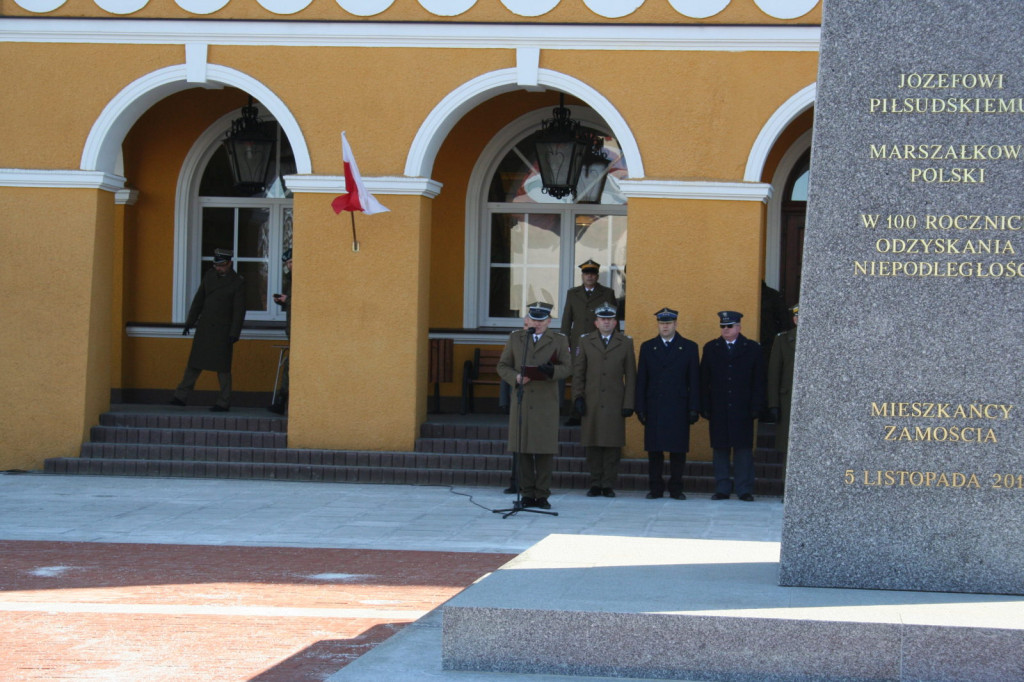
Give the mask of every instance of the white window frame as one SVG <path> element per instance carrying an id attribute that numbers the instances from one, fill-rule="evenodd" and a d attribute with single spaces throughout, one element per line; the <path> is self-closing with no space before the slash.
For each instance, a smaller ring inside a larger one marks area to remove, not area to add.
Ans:
<path id="1" fill-rule="evenodd" d="M 514 145 L 540 128 L 542 121 L 551 117 L 551 107 L 524 114 L 500 130 L 483 150 L 475 165 L 467 187 L 465 238 L 463 327 L 468 329 L 492 327 L 498 328 L 517 327 L 522 321 L 518 318 L 490 317 L 488 312 L 490 277 L 490 250 L 491 216 L 495 209 L 509 212 L 535 214 L 557 214 L 561 216 L 561 239 L 558 300 L 551 302 L 560 310 L 568 289 L 578 284 L 579 274 L 575 262 L 575 216 L 579 214 L 628 215 L 628 205 L 574 204 L 570 198 L 550 203 L 487 202 L 486 198 L 491 180 L 500 162 Z M 609 134 L 607 126 L 593 110 L 584 106 L 572 105 L 572 117 L 585 126 Z M 601 283 L 608 284 L 610 271 L 602 268 Z"/>
<path id="2" fill-rule="evenodd" d="M 201 254 L 201 239 L 202 211 L 203 207 L 264 207 L 270 209 L 271 235 L 268 253 L 268 309 L 264 311 L 247 311 L 246 320 L 284 322 L 285 314 L 269 297 L 273 293 L 281 292 L 283 273 L 280 266 L 282 253 L 281 236 L 284 226 L 284 209 L 293 208 L 293 198 L 235 198 L 199 197 L 199 188 L 206 166 L 217 151 L 233 120 L 241 116 L 241 108 L 221 117 L 199 135 L 187 154 L 180 170 L 176 190 L 174 256 L 174 270 L 172 290 L 172 323 L 184 323 L 189 307 L 200 282 L 203 258 L 209 260 L 210 254 Z M 237 243 L 231 246 L 237 254 Z M 273 120 L 265 115 L 263 120 Z"/>

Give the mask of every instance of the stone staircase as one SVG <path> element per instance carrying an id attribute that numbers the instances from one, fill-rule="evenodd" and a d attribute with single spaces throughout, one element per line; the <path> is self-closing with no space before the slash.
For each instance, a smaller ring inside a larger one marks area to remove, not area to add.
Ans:
<path id="1" fill-rule="evenodd" d="M 504 417 L 471 415 L 465 420 L 453 421 L 451 417 L 423 423 L 413 452 L 347 451 L 287 448 L 287 419 L 254 409 L 215 415 L 195 408 L 144 411 L 116 406 L 91 430 L 90 441 L 83 444 L 79 458 L 47 458 L 44 473 L 65 474 L 251 479 L 499 487 L 509 486 L 511 459 L 507 451 L 507 430 Z M 560 428 L 560 454 L 555 458 L 554 489 L 586 489 L 589 484 L 584 449 L 579 443 L 579 428 Z M 784 470 L 783 458 L 772 450 L 772 425 L 761 425 L 755 459 L 758 495 L 782 495 Z M 621 461 L 618 489 L 640 491 L 647 490 L 647 462 L 645 458 Z M 689 461 L 686 468 L 686 492 L 709 493 L 713 491 L 712 463 Z"/>

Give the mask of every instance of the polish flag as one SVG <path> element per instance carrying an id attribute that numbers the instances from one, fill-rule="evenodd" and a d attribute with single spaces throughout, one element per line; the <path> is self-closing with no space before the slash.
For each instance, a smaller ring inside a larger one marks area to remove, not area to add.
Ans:
<path id="1" fill-rule="evenodd" d="M 346 211 L 354 212 L 359 211 L 369 215 L 389 211 L 366 188 L 360 175 L 355 159 L 344 132 L 341 133 L 342 143 L 346 194 L 337 196 L 332 202 L 332 207 L 336 214 Z"/>

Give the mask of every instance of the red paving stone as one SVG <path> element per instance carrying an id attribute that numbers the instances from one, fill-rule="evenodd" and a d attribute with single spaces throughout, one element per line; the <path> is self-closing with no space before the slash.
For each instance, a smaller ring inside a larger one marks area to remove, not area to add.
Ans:
<path id="1" fill-rule="evenodd" d="M 0 660 L 0 680 L 257 680 L 261 682 L 296 682 L 324 679 L 416 618 L 416 612 L 430 611 L 515 555 L 447 552 L 0 541 L 0 634 L 4 650 Z"/>

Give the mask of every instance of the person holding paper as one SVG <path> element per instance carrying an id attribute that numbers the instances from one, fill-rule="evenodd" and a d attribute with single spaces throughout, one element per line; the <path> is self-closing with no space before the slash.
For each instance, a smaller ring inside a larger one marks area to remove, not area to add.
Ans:
<path id="1" fill-rule="evenodd" d="M 566 335 L 550 330 L 552 304 L 540 301 L 529 304 L 524 329 L 513 332 L 506 343 L 497 367 L 498 374 L 515 389 L 509 419 L 509 450 L 519 458 L 518 475 L 523 507 L 551 508 L 549 501 L 553 460 L 558 451 L 559 406 L 558 381 L 567 378 L 573 369 Z"/>

